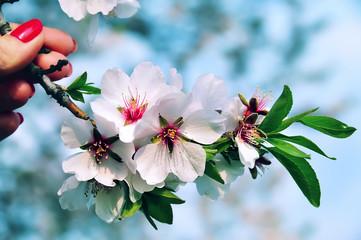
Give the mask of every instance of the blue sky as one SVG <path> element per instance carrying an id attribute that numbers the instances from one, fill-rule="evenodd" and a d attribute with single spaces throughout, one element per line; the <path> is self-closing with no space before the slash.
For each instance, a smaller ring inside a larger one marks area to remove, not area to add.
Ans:
<path id="1" fill-rule="evenodd" d="M 296 126 L 287 133 L 292 134 L 303 134 L 316 142 L 328 154 L 339 159 L 334 162 L 313 153 L 311 163 L 319 177 L 322 193 L 320 209 L 311 206 L 286 171 L 275 160 L 263 176 L 254 182 L 247 173 L 234 183 L 228 196 L 215 202 L 199 196 L 193 183 L 179 190 L 179 195 L 186 200 L 186 204 L 174 207 L 174 224 L 171 226 L 159 224 L 159 231 L 155 231 L 140 216 L 135 220 L 142 223 L 142 232 L 136 233 L 136 223 L 131 220 L 118 223 L 130 227 L 122 227 L 121 236 L 133 235 L 134 239 L 141 239 L 146 236 L 150 239 L 226 239 L 233 238 L 248 239 L 252 237 L 256 239 L 361 239 L 360 221 L 361 179 L 359 172 L 361 164 L 357 151 L 361 140 L 359 130 L 349 139 L 335 139 Z M 315 107 L 321 107 L 320 114 L 327 114 L 359 129 L 361 124 L 358 119 L 361 99 L 359 92 L 361 71 L 361 5 L 355 1 L 333 1 L 307 1 L 303 3 L 302 13 L 298 13 L 297 21 L 306 23 L 322 17 L 327 19 L 327 25 L 312 37 L 299 58 L 291 67 L 296 70 L 290 74 L 287 70 L 290 66 L 280 60 L 276 50 L 268 46 L 255 50 L 248 60 L 250 64 L 245 74 L 234 79 L 229 65 L 222 52 L 231 45 L 249 41 L 243 29 L 238 28 L 236 24 L 218 36 L 212 38 L 204 44 L 202 49 L 193 55 L 180 72 L 183 76 L 186 90 L 190 88 L 201 73 L 212 72 L 226 80 L 230 97 L 240 92 L 249 97 L 257 85 L 265 86 L 277 96 L 281 93 L 283 84 L 290 84 L 294 97 L 294 114 Z M 114 33 L 104 24 L 100 30 L 93 46 L 87 52 L 70 57 L 74 68 L 74 76 L 78 76 L 87 70 L 90 81 L 100 84 L 101 75 L 109 68 L 120 67 L 130 74 L 136 64 L 143 61 L 152 61 L 163 69 L 166 75 L 173 63 L 165 53 L 158 53 L 148 39 L 132 32 Z M 69 114 L 51 101 L 40 109 L 35 106 L 39 102 L 48 101 L 38 86 L 34 100 L 20 110 L 26 118 L 22 127 L 0 147 L 0 159 L 5 169 L 17 168 L 26 169 L 32 168 L 24 164 L 30 153 L 42 152 L 38 147 L 46 135 L 51 135 L 59 154 L 53 168 L 59 167 L 61 162 L 71 151 L 66 150 L 57 135 L 62 121 Z M 265 26 L 268 39 L 277 45 L 283 43 L 290 33 L 290 17 L 293 13 L 279 1 L 263 1 L 262 6 L 253 10 L 252 14 L 260 14 L 267 20 Z M 242 1 L 230 1 L 223 7 L 231 17 L 230 24 L 237 22 L 239 17 L 237 7 L 242 5 Z M 303 72 L 322 68 L 328 71 L 326 80 L 318 81 L 305 79 Z M 149 3 L 144 5 L 141 11 L 150 11 L 149 15 L 163 20 L 162 14 L 166 14 L 167 7 L 160 9 Z M 57 239 L 64 239 L 70 235 L 86 239 L 87 233 L 80 229 L 69 231 Z M 277 77 L 278 72 L 274 70 L 284 69 L 285 75 Z M 40 163 L 29 157 L 29 165 Z M 65 177 L 59 168 L 57 175 L 59 179 Z M 108 225 L 101 225 L 102 231 L 106 231 Z M 74 79 L 63 80 L 64 85 Z M 30 5 L 24 0 L 24 9 Z M 0 186 L 4 186 L 4 179 L 0 180 Z M 192 38 L 185 34 L 183 38 Z M 170 35 L 169 41 L 175 40 Z"/>

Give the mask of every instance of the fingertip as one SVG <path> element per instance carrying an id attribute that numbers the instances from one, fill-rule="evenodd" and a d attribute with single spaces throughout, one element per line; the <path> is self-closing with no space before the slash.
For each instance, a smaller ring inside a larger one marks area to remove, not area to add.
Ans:
<path id="1" fill-rule="evenodd" d="M 0 141 L 1 141 L 12 134 L 17 130 L 20 125 L 24 120 L 23 116 L 19 113 L 11 112 L 3 112 L 5 113 L 0 113 Z"/>
<path id="2" fill-rule="evenodd" d="M 57 65 L 58 61 L 61 60 L 67 60 L 67 59 L 63 54 L 56 52 L 53 51 L 47 54 L 38 54 L 34 61 L 35 64 L 44 70 L 49 69 L 51 65 Z M 63 66 L 61 70 L 62 71 L 56 71 L 52 73 L 47 75 L 50 79 L 56 81 L 68 76 L 72 73 L 72 68 L 71 64 L 66 64 L 68 65 Z"/>
<path id="3" fill-rule="evenodd" d="M 72 53 L 76 52 L 78 48 L 78 44 L 77 44 L 76 40 L 72 39 L 73 41 L 73 47 L 71 53 Z"/>
<path id="4" fill-rule="evenodd" d="M 48 48 L 52 50 L 60 53 L 66 56 L 76 51 L 77 49 L 77 42 L 69 35 L 63 31 L 61 30 L 52 28 L 44 27 L 44 31 L 45 37 L 44 45 Z"/>

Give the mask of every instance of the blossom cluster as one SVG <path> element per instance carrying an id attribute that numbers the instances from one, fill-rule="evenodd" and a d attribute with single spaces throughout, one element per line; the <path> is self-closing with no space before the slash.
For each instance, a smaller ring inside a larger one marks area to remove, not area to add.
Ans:
<path id="1" fill-rule="evenodd" d="M 68 209 L 73 209 L 91 202 L 91 197 L 95 197 L 96 212 L 104 221 L 112 221 L 119 216 L 124 199 L 128 197 L 134 202 L 140 199 L 143 193 L 151 191 L 155 188 L 165 188 L 175 190 L 181 185 L 190 182 L 196 182 L 199 192 L 215 199 L 220 195 L 224 196 L 224 191 L 236 177 L 243 174 L 244 166 L 253 169 L 260 156 L 257 149 L 257 140 L 263 136 L 256 128 L 266 111 L 265 106 L 272 96 L 255 94 L 251 103 L 246 105 L 238 96 L 227 101 L 227 90 L 224 80 L 212 74 L 205 74 L 200 76 L 189 93 L 182 93 L 182 77 L 174 68 L 170 69 L 168 85 L 160 68 L 149 62 L 144 62 L 136 66 L 130 77 L 120 69 L 114 68 L 109 70 L 104 74 L 101 85 L 102 97 L 90 103 L 96 124 L 95 128 L 90 122 L 75 118 L 71 118 L 65 121 L 61 130 L 61 136 L 67 148 L 80 148 L 84 151 L 70 157 L 63 162 L 63 171 L 74 175 L 67 179 L 58 193 L 62 207 Z M 207 152 L 203 147 L 214 143 L 226 134 L 231 135 L 238 149 L 240 162 L 232 160 L 232 164 L 227 163 L 221 155 L 217 155 L 212 162 L 219 172 L 224 184 L 219 183 L 205 174 Z M 130 196 L 124 196 L 127 192 Z"/>
<path id="2" fill-rule="evenodd" d="M 67 148 L 81 148 L 81 152 L 67 158 L 62 165 L 64 172 L 72 174 L 63 184 L 58 192 L 62 208 L 71 210 L 95 204 L 95 212 L 102 220 L 109 222 L 131 216 L 139 210 L 145 215 L 152 225 L 156 228 L 153 218 L 163 223 L 172 223 L 171 204 L 180 204 L 185 202 L 174 194 L 181 186 L 191 182 L 196 184 L 198 192 L 214 200 L 224 196 L 232 183 L 248 169 L 254 179 L 270 162 L 268 154 L 272 155 L 284 165 L 311 204 L 318 207 L 320 203 L 320 187 L 315 173 L 307 161 L 311 157 L 291 143 L 299 145 L 331 159 L 312 141 L 302 136 L 286 136 L 280 132 L 297 122 L 331 136 L 341 138 L 349 137 L 356 129 L 329 117 L 307 116 L 318 109 L 316 108 L 289 118 L 288 116 L 292 106 L 292 94 L 287 85 L 271 108 L 267 107 L 274 97 L 270 92 L 266 93 L 257 88 L 249 101 L 242 94 L 227 100 L 227 89 L 224 80 L 210 73 L 200 75 L 189 93 L 182 92 L 183 84 L 182 76 L 174 68 L 170 68 L 168 83 L 160 67 L 150 62 L 144 62 L 137 65 L 130 76 L 118 68 L 109 69 L 104 75 L 101 84 L 101 97 L 90 103 L 95 122 L 85 121 L 74 117 L 66 120 L 61 127 L 61 138 Z M 76 80 L 72 87 L 84 84 Z"/>

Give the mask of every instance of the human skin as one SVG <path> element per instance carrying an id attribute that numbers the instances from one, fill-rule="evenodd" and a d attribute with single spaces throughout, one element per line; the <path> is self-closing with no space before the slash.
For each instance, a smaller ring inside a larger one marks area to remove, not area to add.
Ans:
<path id="1" fill-rule="evenodd" d="M 12 134 L 24 120 L 23 116 L 19 113 L 14 111 L 27 103 L 29 99 L 33 96 L 35 92 L 34 83 L 31 78 L 24 69 L 27 65 L 33 62 L 43 69 L 48 69 L 51 65 L 55 65 L 60 60 L 67 60 L 67 56 L 71 53 L 75 52 L 77 48 L 76 42 L 66 33 L 60 30 L 51 28 L 43 27 L 40 33 L 28 42 L 24 42 L 16 37 L 12 36 L 11 32 L 0 37 L 0 141 Z M 72 65 L 69 63 L 59 71 L 49 74 L 48 77 L 54 81 L 59 80 L 72 74 Z M 52 51 L 47 54 L 37 54 L 41 48 L 47 48 Z M 10 26 L 13 31 L 21 25 L 12 23 Z"/>

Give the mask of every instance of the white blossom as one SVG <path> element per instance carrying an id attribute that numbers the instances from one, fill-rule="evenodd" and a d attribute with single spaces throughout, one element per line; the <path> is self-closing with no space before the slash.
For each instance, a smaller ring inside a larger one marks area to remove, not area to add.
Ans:
<path id="1" fill-rule="evenodd" d="M 206 155 L 204 149 L 197 142 L 204 144 L 211 144 L 220 137 L 224 130 L 223 119 L 217 112 L 202 109 L 198 109 L 199 104 L 194 104 L 193 96 L 190 94 L 172 94 L 164 98 L 144 115 L 142 120 L 135 130 L 135 139 L 141 138 L 146 139 L 147 144 L 139 149 L 136 153 L 134 158 L 137 164 L 137 169 L 144 180 L 149 184 L 156 184 L 165 180 L 169 173 L 172 173 L 178 177 L 180 181 L 189 182 L 194 181 L 198 176 L 202 176 L 204 172 Z M 191 142 L 185 139 L 191 140 L 196 142 Z"/>
<path id="2" fill-rule="evenodd" d="M 113 17 L 121 18 L 125 18 L 130 17 L 136 13 L 140 5 L 136 0 L 59 0 L 60 5 L 62 10 L 70 17 L 77 21 L 82 19 L 88 14 L 94 15 L 100 13 L 106 16 Z"/>
<path id="3" fill-rule="evenodd" d="M 130 77 L 120 69 L 114 68 L 109 70 L 104 74 L 101 85 L 101 91 L 104 99 L 100 98 L 91 103 L 92 110 L 97 114 L 115 123 L 118 129 L 119 137 L 123 142 L 132 142 L 134 138 L 134 130 L 138 121 L 142 119 L 143 115 L 163 97 L 169 94 L 179 92 L 182 85 L 182 78 L 176 73 L 175 69 L 171 69 L 170 74 L 170 80 L 172 86 L 166 85 L 166 80 L 159 66 L 155 66 L 149 62 L 144 62 L 137 65 Z"/>
<path id="4" fill-rule="evenodd" d="M 135 163 L 132 159 L 135 150 L 133 143 L 123 143 L 116 137 L 117 133 L 115 129 L 114 124 L 99 116 L 94 116 L 98 127 L 96 130 L 89 121 L 85 121 L 77 118 L 71 118 L 65 121 L 61 130 L 61 137 L 66 146 L 70 148 L 76 148 L 83 147 L 86 151 L 72 155 L 62 163 L 64 172 L 74 174 L 78 181 L 86 181 L 94 178 L 98 182 L 106 186 L 115 186 L 114 180 L 123 180 L 127 175 L 129 170 L 135 173 Z"/>
<path id="5" fill-rule="evenodd" d="M 58 192 L 59 197 L 60 195 L 59 201 L 63 209 L 74 210 L 86 206 L 90 207 L 90 204 L 95 203 L 95 211 L 98 217 L 107 222 L 111 222 L 115 220 L 119 215 L 124 202 L 124 193 L 123 189 L 118 184 L 113 187 L 107 187 L 102 185 L 95 181 L 91 182 L 84 182 L 79 181 L 73 176 L 72 176 L 65 180 L 61 188 Z"/>

